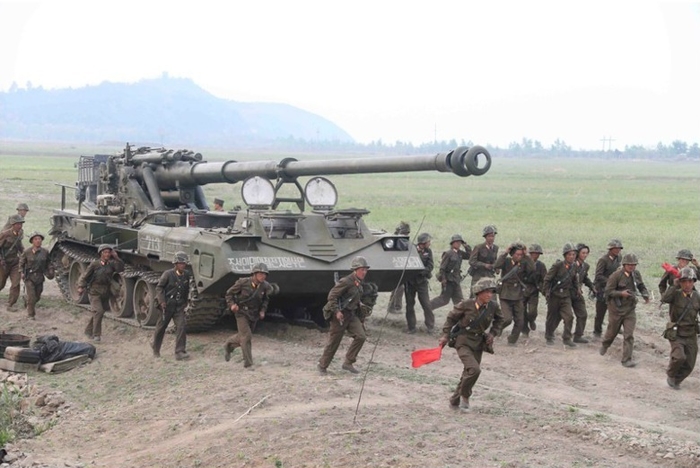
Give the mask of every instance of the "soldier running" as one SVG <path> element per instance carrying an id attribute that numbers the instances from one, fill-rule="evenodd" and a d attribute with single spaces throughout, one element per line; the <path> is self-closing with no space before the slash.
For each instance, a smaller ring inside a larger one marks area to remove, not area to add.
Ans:
<path id="1" fill-rule="evenodd" d="M 494 265 L 498 256 L 498 246 L 494 244 L 495 238 L 497 234 L 497 228 L 493 225 L 486 225 L 482 231 L 482 236 L 485 240 L 485 242 L 476 246 L 471 253 L 469 260 L 469 273 L 472 277 L 471 284 L 473 292 L 473 286 L 477 283 L 479 279 L 486 277 L 495 279 L 496 273 Z"/>
<path id="2" fill-rule="evenodd" d="M 252 347 L 252 334 L 258 321 L 264 319 L 269 302 L 269 298 L 273 290 L 272 286 L 266 281 L 269 271 L 266 263 L 257 263 L 253 268 L 250 277 L 245 277 L 236 281 L 226 292 L 226 302 L 229 309 L 235 316 L 238 332 L 227 340 L 224 346 L 226 362 L 230 361 L 232 352 L 239 347 L 242 351 L 245 369 L 253 366 Z"/>
<path id="3" fill-rule="evenodd" d="M 424 266 L 424 270 L 420 272 L 416 278 L 406 282 L 405 286 L 406 308 L 406 317 L 408 328 L 408 333 L 412 334 L 416 332 L 416 316 L 415 312 L 416 294 L 424 313 L 425 325 L 429 333 L 433 333 L 435 324 L 434 315 L 431 306 L 429 295 L 429 280 L 432 276 L 432 271 L 434 266 L 432 250 L 430 249 L 431 237 L 429 233 L 421 233 L 417 239 L 417 245 L 416 249 Z"/>
<path id="4" fill-rule="evenodd" d="M 186 320 L 185 311 L 188 301 L 192 278 L 192 273 L 186 268 L 190 260 L 185 252 L 180 251 L 175 253 L 173 260 L 173 268 L 164 272 L 161 276 L 156 287 L 158 303 L 161 312 L 158 317 L 151 345 L 154 357 L 160 357 L 160 350 L 166 329 L 172 319 L 174 323 L 176 336 L 175 345 L 175 360 L 183 360 L 189 358 L 186 348 Z"/>
<path id="5" fill-rule="evenodd" d="M 31 320 L 35 320 L 35 309 L 36 303 L 40 300 L 43 289 L 44 278 L 48 278 L 50 280 L 54 278 L 55 273 L 49 258 L 49 252 L 41 246 L 45 236 L 38 232 L 32 232 L 29 236 L 30 247 L 25 250 L 20 258 L 19 265 L 22 280 L 24 281 L 26 293 L 26 305 L 28 316 Z"/>
<path id="6" fill-rule="evenodd" d="M 562 337 L 564 345 L 568 347 L 576 347 L 572 340 L 573 312 L 571 300 L 578 287 L 577 272 L 575 262 L 577 254 L 576 248 L 572 243 L 568 243 L 563 246 L 562 252 L 564 259 L 554 263 L 547 273 L 544 279 L 544 285 L 547 301 L 547 314 L 545 326 L 545 337 L 547 345 L 554 345 L 554 333 L 559 324 L 563 319 L 564 327 Z"/>
<path id="7" fill-rule="evenodd" d="M 402 302 L 405 292 L 405 283 L 401 283 L 391 292 L 387 308 L 387 312 L 396 314 L 400 313 L 403 307 Z M 406 236 L 410 236 L 410 224 L 402 220 L 396 228 L 395 227 L 394 235 Z M 407 239 L 399 238 L 397 240 L 397 244 L 403 244 L 399 246 L 406 248 L 402 250 L 408 250 L 409 242 Z"/>
<path id="8" fill-rule="evenodd" d="M 10 227 L 0 233 L 0 291 L 5 287 L 8 277 L 11 283 L 8 300 L 8 310 L 12 311 L 16 310 L 16 303 L 19 297 L 21 276 L 19 265 L 20 257 L 24 250 L 22 243 L 24 218 L 18 214 L 10 217 L 9 221 Z"/>
<path id="9" fill-rule="evenodd" d="M 501 271 L 499 299 L 504 318 L 502 329 L 513 323 L 512 331 L 508 337 L 508 343 L 511 347 L 516 345 L 525 322 L 524 313 L 524 291 L 525 287 L 524 280 L 534 272 L 534 263 L 527 253 L 527 249 L 524 244 L 517 242 L 512 244 L 499 256 L 494 265 L 495 269 Z"/>
<path id="10" fill-rule="evenodd" d="M 575 318 L 575 325 L 573 342 L 578 343 L 585 344 L 590 341 L 582 335 L 584 335 L 587 318 L 586 299 L 581 289 L 585 284 L 591 294 L 595 294 L 595 286 L 588 275 L 591 266 L 585 261 L 589 255 L 590 249 L 587 245 L 580 243 L 576 245 L 577 253 L 576 265 L 578 282 L 576 290 L 572 299 L 572 307 Z"/>
<path id="11" fill-rule="evenodd" d="M 611 239 L 607 246 L 609 252 L 598 259 L 595 272 L 594 283 L 596 291 L 596 314 L 594 322 L 594 336 L 601 337 L 604 318 L 608 309 L 607 302 L 604 293 L 607 281 L 610 275 L 618 269 L 620 265 L 620 253 L 623 248 L 621 241 L 617 239 Z"/>
<path id="12" fill-rule="evenodd" d="M 534 264 L 534 272 L 524 279 L 525 286 L 524 297 L 524 307 L 525 321 L 522 332 L 527 337 L 530 331 L 536 331 L 536 321 L 538 314 L 539 297 L 540 293 L 544 295 L 544 286 L 543 281 L 547 271 L 545 264 L 539 259 L 543 252 L 542 247 L 538 244 L 532 244 L 528 250 L 529 255 Z"/>
<path id="13" fill-rule="evenodd" d="M 430 306 L 433 311 L 436 309 L 448 304 L 451 299 L 454 306 L 463 300 L 463 293 L 460 284 L 462 280 L 461 269 L 462 261 L 470 258 L 471 249 L 460 234 L 454 234 L 450 240 L 450 250 L 443 252 L 438 274 L 437 278 L 441 285 L 441 294 L 430 301 Z"/>
<path id="14" fill-rule="evenodd" d="M 685 267 L 689 267 L 694 270 L 697 276 L 698 273 L 697 262 L 690 250 L 686 249 L 681 249 L 676 256 L 677 263 L 676 267 L 679 272 Z M 663 295 L 669 286 L 674 284 L 675 277 L 670 272 L 664 272 L 658 285 L 661 295 Z"/>
<path id="15" fill-rule="evenodd" d="M 633 335 L 636 325 L 636 314 L 637 294 L 640 293 L 644 299 L 645 303 L 649 303 L 649 294 L 644 284 L 640 273 L 636 268 L 638 261 L 637 256 L 631 253 L 623 256 L 622 267 L 615 271 L 608 279 L 605 290 L 605 296 L 608 302 L 609 317 L 607 329 L 603 338 L 600 354 L 604 356 L 622 328 L 623 334 L 623 342 L 622 365 L 626 367 L 633 367 L 637 365 L 632 359 L 634 339 Z"/>
<path id="16" fill-rule="evenodd" d="M 25 203 L 18 203 L 17 208 L 16 206 L 17 215 L 21 216 L 22 219 L 24 219 L 28 213 L 29 209 L 28 205 Z M 2 230 L 3 231 L 10 228 L 12 226 L 14 217 L 16 215 L 11 215 L 8 219 Z"/>

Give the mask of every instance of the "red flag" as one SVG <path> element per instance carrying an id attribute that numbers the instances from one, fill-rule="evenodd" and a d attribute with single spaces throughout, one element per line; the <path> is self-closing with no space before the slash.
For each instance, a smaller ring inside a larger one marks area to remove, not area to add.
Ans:
<path id="1" fill-rule="evenodd" d="M 425 349 L 420 349 L 415 351 L 411 353 L 412 361 L 412 367 L 417 368 L 423 365 L 440 360 L 443 347 L 439 346 L 435 348 Z"/>
<path id="2" fill-rule="evenodd" d="M 678 269 L 670 264 L 666 262 L 662 264 L 662 268 L 668 273 L 672 274 L 675 278 L 680 278 L 680 273 Z"/>

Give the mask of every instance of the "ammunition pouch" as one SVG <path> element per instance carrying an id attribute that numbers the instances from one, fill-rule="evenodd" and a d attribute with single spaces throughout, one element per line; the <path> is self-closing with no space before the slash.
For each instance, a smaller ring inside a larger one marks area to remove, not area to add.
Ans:
<path id="1" fill-rule="evenodd" d="M 373 309 L 369 306 L 363 303 L 361 303 L 359 309 L 358 313 L 357 311 L 358 318 L 362 321 L 368 317 L 371 316 Z"/>
<path id="2" fill-rule="evenodd" d="M 670 321 L 666 323 L 666 327 L 662 335 L 663 337 L 664 338 L 670 341 L 675 341 L 677 338 L 677 323 L 675 322 L 670 322 Z"/>

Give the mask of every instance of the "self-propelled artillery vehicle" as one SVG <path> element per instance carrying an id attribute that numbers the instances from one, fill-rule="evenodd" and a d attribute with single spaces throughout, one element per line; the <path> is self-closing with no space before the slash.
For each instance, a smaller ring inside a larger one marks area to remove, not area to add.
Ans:
<path id="1" fill-rule="evenodd" d="M 379 292 L 394 290 L 402 275 L 407 279 L 423 270 L 422 263 L 408 237 L 370 229 L 362 218 L 370 211 L 354 208 L 336 209 L 337 190 L 324 175 L 421 171 L 451 172 L 460 176 L 481 175 L 489 170 L 492 158 L 484 147 L 460 147 L 450 152 L 429 156 L 409 156 L 303 161 L 288 158 L 281 161 L 204 162 L 201 154 L 185 150 L 142 147 L 136 149 L 128 145 L 119 155 L 81 156 L 78 163 L 78 181 L 75 186 L 62 186 L 61 209 L 54 211 L 51 222 L 51 256 L 56 272 L 56 279 L 65 298 L 73 303 L 86 303 L 88 298 L 77 289 L 78 279 L 89 263 L 97 258 L 97 245 L 111 243 L 125 262 L 125 271 L 114 277 L 113 288 L 114 298 L 109 305 L 113 315 L 143 325 L 154 325 L 158 315 L 155 286 L 162 272 L 171 267 L 174 254 L 182 250 L 189 255 L 194 278 L 187 311 L 187 330 L 196 331 L 212 328 L 225 314 L 224 293 L 239 277 L 249 275 L 253 265 L 263 261 L 270 270 L 269 280 L 279 286 L 270 303 L 268 315 L 309 324 L 324 325 L 322 310 L 328 292 L 338 277 L 348 273 L 352 258 L 357 255 L 366 256 L 371 266 L 369 280 L 376 284 Z M 241 193 L 245 206 L 228 212 L 210 211 L 201 186 L 208 184 L 233 184 L 242 182 Z M 66 190 L 76 191 L 77 209 L 67 209 Z M 303 189 L 299 177 L 308 177 Z M 282 203 L 294 209 L 280 209 Z"/>

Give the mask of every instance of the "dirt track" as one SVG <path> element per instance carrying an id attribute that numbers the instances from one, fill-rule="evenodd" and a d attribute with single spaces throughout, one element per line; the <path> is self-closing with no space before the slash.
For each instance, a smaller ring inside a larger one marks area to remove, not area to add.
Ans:
<path id="1" fill-rule="evenodd" d="M 446 349 L 441 361 L 416 369 L 410 369 L 411 350 L 436 346 L 437 338 L 426 334 L 405 335 L 402 315 L 384 315 L 386 297 L 382 298 L 369 322 L 370 338 L 363 349 L 357 365 L 364 371 L 379 338 L 355 423 L 354 416 L 364 373 L 356 377 L 339 369 L 348 341 L 343 343 L 327 377 L 316 375 L 315 366 L 327 336 L 321 332 L 278 324 L 264 324 L 254 337 L 255 367 L 244 371 L 239 350 L 230 363 L 224 362 L 222 344 L 230 329 L 188 336 L 189 363 L 174 361 L 172 335 L 166 336 L 161 359 L 152 359 L 148 345 L 150 333 L 107 320 L 95 362 L 61 375 L 31 374 L 30 380 L 41 387 L 62 390 L 71 407 L 55 427 L 35 439 L 20 441 L 9 448 L 28 455 L 10 466 L 188 467 L 297 466 L 487 467 L 566 466 L 627 467 L 700 466 L 700 382 L 697 369 L 684 383 L 680 392 L 669 389 L 664 380 L 669 347 L 656 330 L 638 329 L 635 346 L 636 369 L 622 368 L 619 337 L 605 357 L 599 356 L 597 342 L 570 349 L 544 346 L 542 303 L 537 331 L 516 347 L 506 347 L 504 338 L 496 342 L 496 355 L 486 355 L 468 414 L 449 409 L 447 400 L 461 372 L 461 365 L 452 349 Z M 49 283 L 36 322 L 25 320 L 23 313 L 5 311 L 6 291 L 0 297 L 0 329 L 31 335 L 55 333 L 65 340 L 80 340 L 87 312 L 61 302 L 55 283 Z M 663 323 L 655 304 L 638 309 L 654 327 Z M 443 323 L 448 307 L 437 310 L 437 322 Z"/>

